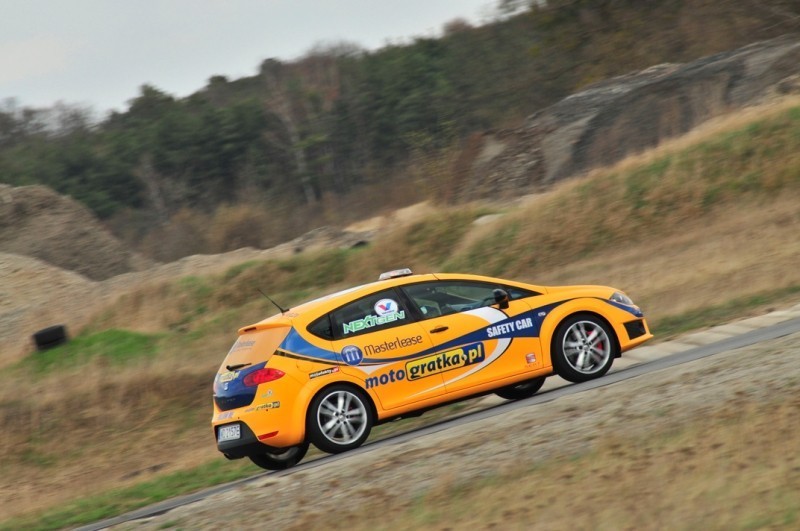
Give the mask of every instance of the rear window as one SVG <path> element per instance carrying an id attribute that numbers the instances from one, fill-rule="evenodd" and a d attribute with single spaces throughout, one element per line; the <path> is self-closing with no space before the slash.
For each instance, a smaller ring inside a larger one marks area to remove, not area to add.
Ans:
<path id="1" fill-rule="evenodd" d="M 224 371 L 226 366 L 231 366 L 245 364 L 250 364 L 254 365 L 268 360 L 277 349 L 286 337 L 290 330 L 290 326 L 279 326 L 256 330 L 242 334 L 238 338 L 227 354 L 221 370 Z"/>
<path id="2" fill-rule="evenodd" d="M 321 317 L 310 324 L 307 328 L 309 332 L 318 337 L 329 340 L 333 339 L 333 331 L 329 314 L 326 314 Z"/>

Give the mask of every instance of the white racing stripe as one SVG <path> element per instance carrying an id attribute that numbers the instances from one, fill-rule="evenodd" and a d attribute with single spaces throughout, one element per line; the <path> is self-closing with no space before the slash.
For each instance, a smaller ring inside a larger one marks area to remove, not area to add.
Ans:
<path id="1" fill-rule="evenodd" d="M 468 371 L 450 380 L 444 382 L 444 385 L 451 384 L 469 376 L 480 370 L 501 356 L 509 346 L 512 338 L 503 338 L 498 340 L 496 347 L 490 355 L 482 362 L 476 365 Z M 489 307 L 484 307 L 466 313 L 477 315 L 487 320 L 489 324 L 493 324 L 508 318 L 506 314 L 496 309 Z"/>
<path id="2" fill-rule="evenodd" d="M 437 385 L 418 392 L 410 396 L 410 397 L 429 392 L 462 379 L 480 370 L 504 353 L 511 341 L 510 338 L 498 339 L 498 344 L 491 354 L 483 361 L 465 373 L 457 377 Z M 472 315 L 484 319 L 487 327 L 508 318 L 506 314 L 492 307 L 484 307 L 464 312 L 464 315 Z"/>

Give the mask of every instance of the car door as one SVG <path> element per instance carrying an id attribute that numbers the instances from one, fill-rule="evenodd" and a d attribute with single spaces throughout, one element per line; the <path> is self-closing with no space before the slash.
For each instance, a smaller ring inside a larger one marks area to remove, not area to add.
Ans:
<path id="1" fill-rule="evenodd" d="M 447 393 L 460 391 L 541 368 L 542 364 L 539 337 L 540 319 L 519 292 L 512 290 L 508 308 L 500 309 L 494 302 L 494 290 L 504 286 L 492 283 L 463 280 L 441 280 L 402 286 L 403 292 L 422 317 L 420 322 L 432 338 L 435 354 L 418 363 L 428 363 L 427 369 L 440 368 Z"/>
<path id="2" fill-rule="evenodd" d="M 344 363 L 341 370 L 363 381 L 365 388 L 375 393 L 384 409 L 389 410 L 408 404 L 440 396 L 445 392 L 441 375 L 409 378 L 407 366 L 416 358 L 433 347 L 430 337 L 395 289 L 389 288 L 361 298 L 335 310 L 331 314 L 334 331 L 333 347 Z"/>

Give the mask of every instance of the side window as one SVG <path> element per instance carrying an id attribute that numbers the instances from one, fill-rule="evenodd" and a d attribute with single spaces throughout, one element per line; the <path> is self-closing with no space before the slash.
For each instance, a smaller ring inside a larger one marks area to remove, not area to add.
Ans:
<path id="1" fill-rule="evenodd" d="M 333 332 L 329 314 L 325 314 L 310 324 L 307 328 L 309 332 L 321 338 L 330 340 L 333 339 Z"/>
<path id="2" fill-rule="evenodd" d="M 510 300 L 516 300 L 528 297 L 539 295 L 541 294 L 537 292 L 516 287 L 509 287 L 505 290 L 509 293 Z"/>
<path id="3" fill-rule="evenodd" d="M 332 312 L 333 330 L 334 338 L 339 339 L 376 331 L 408 323 L 413 321 L 412 316 L 399 298 L 397 293 L 393 289 L 389 289 L 364 297 L 346 305 Z"/>
<path id="4" fill-rule="evenodd" d="M 466 311 L 494 304 L 494 290 L 500 286 L 481 282 L 463 281 L 437 281 L 405 286 L 402 288 L 408 296 L 418 307 L 424 319 Z"/>

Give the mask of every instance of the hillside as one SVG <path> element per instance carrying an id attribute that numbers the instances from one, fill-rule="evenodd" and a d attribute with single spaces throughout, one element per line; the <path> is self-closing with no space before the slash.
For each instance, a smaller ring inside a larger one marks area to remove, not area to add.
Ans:
<path id="1" fill-rule="evenodd" d="M 17 185 L 43 184 L 84 204 L 106 223 L 116 236 L 149 258 L 163 262 L 198 253 L 218 253 L 245 247 L 269 248 L 321 225 L 342 225 L 429 199 L 450 201 L 491 197 L 497 187 L 493 179 L 504 174 L 520 178 L 505 193 L 515 197 L 520 186 L 543 173 L 548 182 L 600 164 L 609 164 L 670 134 L 681 134 L 704 119 L 753 100 L 737 97 L 760 83 L 778 83 L 777 73 L 797 66 L 796 56 L 786 55 L 784 65 L 770 63 L 769 52 L 759 57 L 772 67 L 762 72 L 753 58 L 703 71 L 679 67 L 681 78 L 650 84 L 651 92 L 635 90 L 637 115 L 626 114 L 623 100 L 593 118 L 591 132 L 575 138 L 582 125 L 555 120 L 575 99 L 558 106 L 567 97 L 615 77 L 660 64 L 686 65 L 695 60 L 800 30 L 800 6 L 785 0 L 685 0 L 677 3 L 630 0 L 552 0 L 545 3 L 504 2 L 533 8 L 474 27 L 454 20 L 439 38 L 423 38 L 369 52 L 347 43 L 318 47 L 293 63 L 268 58 L 253 67 L 257 74 L 233 80 L 209 72 L 209 82 L 187 98 L 179 98 L 146 84 L 132 98 L 128 109 L 95 122 L 81 106 L 46 109 L 18 108 L 11 102 L 0 110 L 0 182 Z M 483 168 L 473 171 L 472 162 L 509 138 L 524 149 L 509 149 L 504 164 L 488 163 L 500 170 L 488 178 Z M 527 127 L 525 118 L 543 112 L 540 128 Z M 657 118 L 647 115 L 654 102 L 665 102 Z M 557 134 L 548 140 L 537 139 L 550 126 Z M 531 153 L 541 147 L 545 163 Z M 561 153 L 574 141 L 575 153 Z M 619 146 L 632 137 L 643 142 Z M 726 78 L 736 90 L 726 93 Z M 513 164 L 519 154 L 523 167 Z"/>
<path id="2" fill-rule="evenodd" d="M 0 184 L 0 249 L 5 253 L 34 257 L 66 270 L 73 271 L 94 280 L 102 280 L 131 271 L 148 268 L 153 262 L 132 252 L 105 229 L 85 206 L 68 197 L 62 196 L 43 186 L 13 187 Z"/>
<path id="3" fill-rule="evenodd" d="M 298 253 L 290 247 L 281 254 L 246 250 L 226 257 L 195 257 L 142 274 L 132 273 L 94 284 L 95 297 L 84 311 L 74 344 L 6 364 L 0 379 L 2 490 L 15 495 L 3 498 L 0 512 L 9 516 L 59 505 L 117 487 L 132 487 L 146 480 L 171 481 L 170 494 L 213 477 L 219 479 L 255 472 L 244 464 L 221 461 L 208 434 L 209 381 L 239 327 L 274 313 L 274 308 L 254 291 L 257 286 L 287 306 L 316 295 L 376 278 L 378 272 L 406 265 L 418 271 L 463 271 L 502 275 L 544 284 L 591 283 L 618 285 L 644 307 L 659 340 L 681 330 L 706 326 L 798 301 L 800 275 L 795 259 L 800 253 L 798 201 L 800 196 L 800 100 L 786 100 L 713 121 L 685 137 L 540 194 L 505 204 L 469 204 L 419 213 L 410 220 L 392 222 L 367 246 L 345 249 L 324 247 Z M 99 516 L 109 507 L 93 508 L 83 503 L 71 511 Z M 20 383 L 43 391 L 19 396 Z M 47 295 L 57 297 L 58 290 L 47 285 Z"/>

